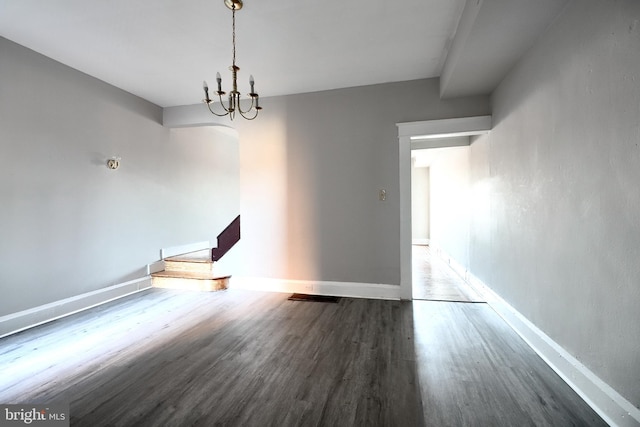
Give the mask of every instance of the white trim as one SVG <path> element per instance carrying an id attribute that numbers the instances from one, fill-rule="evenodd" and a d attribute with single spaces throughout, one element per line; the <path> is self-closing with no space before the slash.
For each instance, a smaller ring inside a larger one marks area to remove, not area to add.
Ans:
<path id="1" fill-rule="evenodd" d="M 457 118 L 434 120 L 401 123 L 397 123 L 399 137 L 408 137 L 412 139 L 444 138 L 458 136 L 468 136 L 488 133 L 491 129 L 492 121 L 492 115 L 480 116 Z"/>
<path id="2" fill-rule="evenodd" d="M 159 260 L 147 265 L 146 271 L 147 273 L 145 274 L 149 275 L 162 271 L 165 269 L 164 261 L 163 260 Z"/>
<path id="3" fill-rule="evenodd" d="M 488 133 L 488 130 L 473 130 L 469 131 L 454 132 L 439 134 L 433 134 L 410 136 L 412 143 L 419 142 L 423 142 L 442 139 L 456 138 L 460 139 L 464 139 L 466 143 L 465 145 L 470 145 L 470 136 Z M 462 141 L 458 142 L 461 143 Z"/>
<path id="4" fill-rule="evenodd" d="M 412 245 L 430 245 L 430 239 L 426 238 L 416 238 L 412 239 Z"/>
<path id="5" fill-rule="evenodd" d="M 640 426 L 640 410 L 627 400 L 537 327 L 474 275 L 467 273 L 469 284 L 473 286 L 477 292 L 483 296 L 494 311 L 502 317 L 509 325 L 567 384 L 609 424 L 613 426 Z"/>
<path id="6" fill-rule="evenodd" d="M 404 300 L 412 300 L 412 250 L 411 246 L 412 230 L 411 161 L 411 144 L 409 136 L 399 137 L 399 198 L 400 220 L 400 278 L 401 298 Z"/>
<path id="7" fill-rule="evenodd" d="M 125 296 L 147 289 L 151 287 L 151 278 L 147 276 L 141 278 L 67 298 L 57 301 L 0 317 L 0 338 L 38 325 L 45 323 L 94 307 Z"/>
<path id="8" fill-rule="evenodd" d="M 431 139 L 427 139 L 411 140 L 411 136 L 410 138 L 411 150 L 422 150 L 427 149 L 440 148 L 459 147 L 470 146 L 471 142 L 471 138 L 467 136 L 465 137 L 454 137 Z"/>
<path id="9" fill-rule="evenodd" d="M 432 253 L 447 263 L 450 267 L 456 273 L 468 283 L 469 281 L 470 274 L 466 267 L 459 263 L 436 242 L 431 242 L 430 246 Z"/>
<path id="10" fill-rule="evenodd" d="M 396 285 L 348 282 L 320 281 L 294 280 L 247 277 L 231 277 L 229 287 L 231 289 L 239 289 L 271 292 L 294 293 L 302 293 L 320 295 L 374 299 L 400 300 L 400 287 Z"/>
<path id="11" fill-rule="evenodd" d="M 168 248 L 164 248 L 160 250 L 160 258 L 164 259 L 169 257 L 197 251 L 210 248 L 210 241 L 203 241 L 199 242 L 170 247 Z"/>

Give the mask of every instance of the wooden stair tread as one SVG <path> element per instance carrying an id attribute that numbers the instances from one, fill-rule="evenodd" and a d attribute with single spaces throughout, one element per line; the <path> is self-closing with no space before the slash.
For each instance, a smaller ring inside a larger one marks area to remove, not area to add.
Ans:
<path id="1" fill-rule="evenodd" d="M 165 270 L 151 274 L 153 287 L 188 290 L 203 291 L 217 291 L 227 289 L 231 275 L 216 275 L 213 271 L 215 263 L 211 258 L 211 249 L 205 249 L 199 251 L 168 257 L 164 259 Z"/>
<path id="2" fill-rule="evenodd" d="M 164 270 L 152 274 L 151 277 L 160 277 L 177 278 L 184 279 L 207 280 L 212 280 L 227 279 L 232 276 L 217 276 L 208 272 L 202 272 L 180 271 L 170 271 Z"/>
<path id="3" fill-rule="evenodd" d="M 166 261 L 179 262 L 209 263 L 213 263 L 211 256 L 211 249 L 205 249 L 203 250 L 197 251 L 165 258 Z"/>

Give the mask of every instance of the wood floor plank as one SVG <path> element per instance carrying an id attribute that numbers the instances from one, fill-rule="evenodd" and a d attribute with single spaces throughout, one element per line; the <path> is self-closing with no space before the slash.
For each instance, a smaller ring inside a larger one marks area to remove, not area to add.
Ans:
<path id="1" fill-rule="evenodd" d="M 412 269 L 413 298 L 417 300 L 447 301 L 458 302 L 486 302 L 476 291 L 459 276 L 451 266 L 435 254 L 430 246 L 418 245 L 412 245 Z"/>
<path id="2" fill-rule="evenodd" d="M 338 304 L 287 301 L 289 295 L 231 290 L 213 293 L 152 289 L 0 340 L 0 403 L 69 402 L 72 426 L 389 426 L 494 425 L 603 425 L 602 421 L 484 304 L 388 301 L 342 298 Z"/>
<path id="3" fill-rule="evenodd" d="M 554 372 L 485 304 L 467 304 L 425 301 L 414 302 L 414 316 L 416 327 L 416 346 L 423 403 L 428 425 L 464 425 L 595 426 L 606 425 L 564 381 Z"/>

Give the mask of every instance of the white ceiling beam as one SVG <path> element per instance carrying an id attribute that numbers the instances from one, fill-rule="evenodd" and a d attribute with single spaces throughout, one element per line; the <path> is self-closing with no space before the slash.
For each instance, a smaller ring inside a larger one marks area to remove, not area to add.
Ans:
<path id="1" fill-rule="evenodd" d="M 568 0 L 467 0 L 443 66 L 440 78 L 440 98 L 453 98 L 463 96 L 488 95 L 492 92 L 523 55 L 564 9 Z"/>

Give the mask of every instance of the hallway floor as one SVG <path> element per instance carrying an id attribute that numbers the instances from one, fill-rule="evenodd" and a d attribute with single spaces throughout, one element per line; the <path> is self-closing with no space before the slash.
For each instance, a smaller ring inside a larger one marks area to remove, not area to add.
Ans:
<path id="1" fill-rule="evenodd" d="M 419 300 L 466 302 L 485 302 L 479 294 L 472 288 L 444 261 L 435 254 L 433 252 L 430 246 L 422 245 L 412 245 L 413 287 L 413 298 Z"/>

